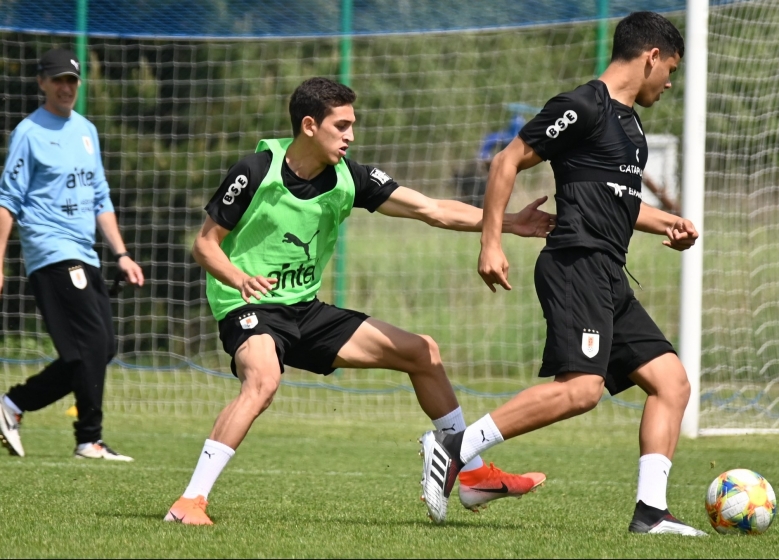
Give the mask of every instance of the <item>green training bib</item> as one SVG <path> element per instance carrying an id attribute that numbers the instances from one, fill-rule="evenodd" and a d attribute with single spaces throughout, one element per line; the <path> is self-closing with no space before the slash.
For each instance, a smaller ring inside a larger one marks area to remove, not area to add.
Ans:
<path id="1" fill-rule="evenodd" d="M 248 208 L 237 225 L 223 240 L 221 248 L 235 266 L 249 275 L 278 279 L 275 288 L 258 301 L 252 299 L 252 303 L 272 303 L 289 305 L 314 299 L 321 285 L 322 274 L 335 249 L 340 224 L 350 213 L 353 206 L 355 190 L 353 178 L 343 158 L 335 167 L 337 182 L 335 188 L 310 200 L 297 199 L 283 184 L 281 171 L 287 149 L 293 139 L 260 140 L 256 151 L 272 150 L 272 160 L 269 171 L 256 191 Z M 230 311 L 246 304 L 239 291 L 222 283 L 207 273 L 207 297 L 214 317 L 219 321 Z"/>

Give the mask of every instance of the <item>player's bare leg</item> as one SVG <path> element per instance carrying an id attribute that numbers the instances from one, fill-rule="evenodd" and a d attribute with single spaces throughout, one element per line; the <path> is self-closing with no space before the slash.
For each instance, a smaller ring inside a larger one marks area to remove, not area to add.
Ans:
<path id="1" fill-rule="evenodd" d="M 685 370 L 676 354 L 666 353 L 639 367 L 630 377 L 647 395 L 639 433 L 640 452 L 638 486 L 635 512 L 629 528 L 630 532 L 645 533 L 671 533 L 692 536 L 707 536 L 703 532 L 686 525 L 670 514 L 666 499 L 666 493 L 672 458 L 679 438 L 682 419 L 690 394 L 690 387 Z"/>
<path id="2" fill-rule="evenodd" d="M 465 429 L 465 422 L 452 387 L 446 374 L 437 344 L 430 336 L 413 334 L 378 320 L 372 318 L 365 321 L 339 352 L 332 367 L 371 368 L 381 368 L 407 372 L 421 407 L 431 419 L 435 427 L 445 433 L 458 433 Z M 460 500 L 464 507 L 475 511 L 490 501 L 504 497 L 518 497 L 532 490 L 545 480 L 543 473 L 529 473 L 525 475 L 513 475 L 502 471 L 491 464 L 487 467 L 477 454 L 461 466 L 460 481 Z"/>
<path id="3" fill-rule="evenodd" d="M 672 460 L 680 434 L 682 418 L 690 396 L 690 386 L 685 370 L 678 357 L 672 353 L 667 353 L 638 368 L 629 378 L 647 393 L 647 397 L 641 422 L 639 435 L 640 455 L 659 453 Z"/>
<path id="4" fill-rule="evenodd" d="M 275 343 L 270 335 L 264 334 L 251 337 L 239 347 L 235 354 L 236 369 L 241 385 L 240 394 L 219 414 L 209 437 L 212 441 L 217 441 L 234 449 L 238 447 L 248 432 L 253 422 L 271 403 L 280 384 L 281 374 Z"/>
<path id="5" fill-rule="evenodd" d="M 457 408 L 458 402 L 443 365 L 438 346 L 430 336 L 413 334 L 378 320 L 371 318 L 365 321 L 339 351 L 332 367 L 345 368 L 382 368 L 405 372 L 408 374 L 421 408 L 432 419 L 441 418 Z"/>
<path id="6" fill-rule="evenodd" d="M 241 384 L 240 393 L 220 414 L 204 447 L 189 485 L 182 496 L 170 509 L 164 519 L 193 525 L 209 525 L 213 524 L 206 513 L 207 497 L 215 481 L 245 437 L 254 421 L 271 403 L 280 383 L 281 373 L 274 341 L 268 334 L 249 337 L 235 353 L 236 370 Z"/>
<path id="7" fill-rule="evenodd" d="M 579 373 L 567 373 L 558 376 L 550 383 L 537 385 L 522 391 L 490 414 L 504 440 L 512 438 L 538 429 L 562 420 L 577 416 L 595 408 L 603 395 L 604 379 L 598 375 Z"/>

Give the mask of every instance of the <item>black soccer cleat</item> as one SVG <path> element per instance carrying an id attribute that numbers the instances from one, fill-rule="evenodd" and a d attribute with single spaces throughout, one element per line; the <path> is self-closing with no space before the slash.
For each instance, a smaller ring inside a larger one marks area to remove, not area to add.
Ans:
<path id="1" fill-rule="evenodd" d="M 463 432 L 456 434 L 448 435 L 441 431 L 430 431 L 425 433 L 419 441 L 422 445 L 421 454 L 424 460 L 422 481 L 423 493 L 422 499 L 426 503 L 429 513 L 429 517 L 437 524 L 444 524 L 446 517 L 448 500 L 458 475 L 464 464 L 460 459 L 460 451 L 462 444 Z"/>
<path id="2" fill-rule="evenodd" d="M 708 534 L 685 524 L 670 514 L 668 509 L 662 510 L 646 505 L 643 501 L 639 501 L 636 505 L 633 517 L 628 530 L 633 533 L 654 534 L 675 534 L 687 536 L 708 536 Z"/>

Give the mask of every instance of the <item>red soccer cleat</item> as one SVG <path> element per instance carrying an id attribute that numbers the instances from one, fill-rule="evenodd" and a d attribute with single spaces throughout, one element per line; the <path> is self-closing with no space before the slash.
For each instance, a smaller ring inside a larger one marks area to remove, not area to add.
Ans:
<path id="1" fill-rule="evenodd" d="M 459 473 L 459 479 L 460 483 L 459 492 L 460 501 L 465 508 L 475 512 L 492 500 L 508 497 L 514 497 L 518 498 L 534 490 L 545 482 L 546 477 L 543 473 L 533 472 L 519 475 L 507 473 L 490 463 L 489 467 L 485 464 L 474 470 Z"/>
<path id="2" fill-rule="evenodd" d="M 197 496 L 196 498 L 190 499 L 182 497 L 177 500 L 170 509 L 164 519 L 164 521 L 178 522 L 183 524 L 200 525 L 213 525 L 213 523 L 206 513 L 207 502 L 203 496 Z"/>

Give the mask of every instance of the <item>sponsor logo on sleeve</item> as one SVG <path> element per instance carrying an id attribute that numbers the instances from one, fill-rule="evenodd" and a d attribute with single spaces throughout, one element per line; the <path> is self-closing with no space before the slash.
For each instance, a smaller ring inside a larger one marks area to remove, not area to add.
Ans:
<path id="1" fill-rule="evenodd" d="M 11 181 L 12 180 L 16 180 L 18 177 L 21 170 L 23 169 L 24 165 L 24 159 L 20 158 L 15 164 L 10 174 Z"/>
<path id="2" fill-rule="evenodd" d="M 73 284 L 77 289 L 84 290 L 87 286 L 87 279 L 83 268 L 81 265 L 69 268 L 69 273 Z"/>
<path id="3" fill-rule="evenodd" d="M 370 175 L 379 185 L 383 185 L 389 181 L 392 180 L 390 176 L 384 172 L 377 168 L 375 168 L 371 171 Z"/>
<path id="4" fill-rule="evenodd" d="M 584 329 L 582 337 L 582 352 L 589 358 L 595 357 L 599 351 L 599 332 L 591 329 Z"/>
<path id="5" fill-rule="evenodd" d="M 562 117 L 557 119 L 553 125 L 549 126 L 546 130 L 546 135 L 550 138 L 555 139 L 572 124 L 578 121 L 578 116 L 576 112 L 572 110 L 568 110 L 564 112 Z"/>
<path id="6" fill-rule="evenodd" d="M 240 175 L 235 178 L 233 183 L 229 186 L 226 193 L 223 198 L 223 203 L 226 205 L 230 205 L 234 202 L 236 197 L 240 195 L 243 189 L 248 185 L 248 178 L 244 175 Z"/>

